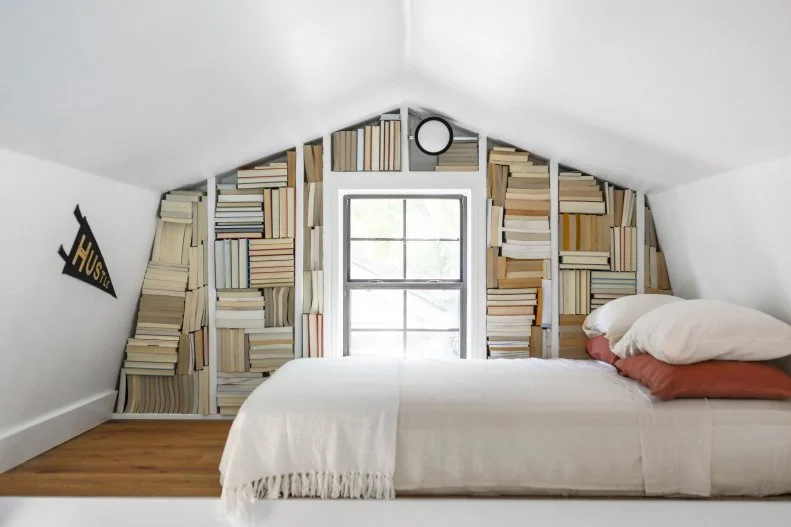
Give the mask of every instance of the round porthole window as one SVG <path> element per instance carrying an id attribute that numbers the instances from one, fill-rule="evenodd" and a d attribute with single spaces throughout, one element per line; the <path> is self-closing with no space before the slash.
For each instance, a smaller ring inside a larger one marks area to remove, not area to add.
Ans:
<path id="1" fill-rule="evenodd" d="M 443 153 L 449 149 L 453 140 L 453 134 L 451 126 L 445 119 L 438 117 L 429 117 L 420 121 L 415 132 L 415 141 L 418 148 L 426 154 L 435 156 Z"/>

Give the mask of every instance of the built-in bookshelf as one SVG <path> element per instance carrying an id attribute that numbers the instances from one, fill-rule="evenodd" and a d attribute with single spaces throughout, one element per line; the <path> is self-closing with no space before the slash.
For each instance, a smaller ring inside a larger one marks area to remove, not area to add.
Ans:
<path id="1" fill-rule="evenodd" d="M 208 252 L 207 203 L 205 191 L 199 189 L 169 191 L 161 201 L 151 255 L 144 275 L 133 336 L 126 342 L 124 363 L 119 375 L 119 392 L 115 412 L 126 414 L 181 414 L 204 415 L 211 413 L 209 368 L 211 357 L 208 336 L 208 314 L 207 262 Z"/>
<path id="2" fill-rule="evenodd" d="M 642 194 L 610 184 L 605 179 L 553 162 L 527 149 L 481 135 L 443 115 L 453 130 L 453 144 L 438 156 L 427 155 L 415 145 L 416 124 L 437 112 L 406 105 L 212 178 L 200 186 L 163 195 L 150 261 L 145 273 L 133 335 L 126 344 L 115 416 L 119 418 L 231 418 L 251 392 L 287 361 L 297 357 L 331 356 L 325 327 L 334 312 L 326 310 L 328 262 L 337 261 L 325 251 L 325 200 L 324 173 L 400 171 L 399 184 L 430 172 L 475 173 L 486 183 L 486 224 L 486 267 L 474 300 L 487 315 L 476 327 L 480 352 L 467 355 L 482 358 L 586 358 L 581 323 L 590 311 L 617 297 L 641 292 L 671 294 L 671 287 L 650 211 Z"/>
<path id="3" fill-rule="evenodd" d="M 591 311 L 618 297 L 637 293 L 637 193 L 633 190 L 621 188 L 570 167 L 560 166 L 558 177 L 558 251 L 559 273 L 558 295 L 559 321 L 559 357 L 587 359 L 585 344 L 587 338 L 582 330 L 582 322 Z"/>
<path id="4" fill-rule="evenodd" d="M 415 137 L 419 123 L 429 117 L 437 116 L 437 112 L 419 108 L 408 108 L 408 141 L 409 171 L 416 172 L 434 171 L 441 172 L 474 172 L 479 171 L 479 134 L 461 126 L 452 119 L 446 116 L 441 116 L 448 124 L 452 131 L 453 139 L 448 150 L 436 156 L 424 153 L 417 145 Z"/>
<path id="5" fill-rule="evenodd" d="M 324 150 L 321 142 L 303 145 L 304 159 L 304 200 L 303 215 L 304 235 L 302 239 L 303 248 L 302 279 L 302 299 L 300 305 L 302 322 L 301 357 L 318 358 L 324 357 L 324 287 L 323 254 L 324 239 L 323 224 L 323 166 Z M 366 145 L 370 137 L 369 127 L 366 127 Z"/>
<path id="6" fill-rule="evenodd" d="M 490 142 L 486 172 L 487 184 L 487 259 L 486 330 L 488 358 L 546 357 L 551 355 L 551 284 L 550 168 L 547 160 L 515 147 Z"/>
<path id="7" fill-rule="evenodd" d="M 672 290 L 669 278 L 664 254 L 660 249 L 652 214 L 650 208 L 646 205 L 644 208 L 644 219 L 645 228 L 643 268 L 644 274 L 645 292 L 656 294 L 672 294 Z"/>
<path id="8" fill-rule="evenodd" d="M 336 172 L 387 171 L 400 171 L 402 162 L 401 149 L 402 135 L 400 110 L 396 109 L 350 127 L 331 133 L 331 150 L 332 170 Z"/>
<path id="9" fill-rule="evenodd" d="M 292 149 L 240 168 L 234 172 L 218 179 L 216 187 L 214 259 L 216 302 L 215 314 L 217 366 L 216 389 L 216 411 L 221 415 L 234 416 L 248 395 L 271 374 L 294 357 L 296 204 L 296 150 Z"/>

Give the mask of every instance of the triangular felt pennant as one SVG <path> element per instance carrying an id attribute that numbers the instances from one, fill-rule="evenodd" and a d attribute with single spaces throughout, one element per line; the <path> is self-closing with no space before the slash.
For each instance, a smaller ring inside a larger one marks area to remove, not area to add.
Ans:
<path id="1" fill-rule="evenodd" d="M 86 218 L 80 213 L 79 204 L 74 209 L 74 214 L 80 226 L 69 254 L 66 254 L 62 244 L 58 252 L 65 262 L 62 273 L 71 276 L 96 287 L 116 298 L 116 294 L 104 259 Z"/>

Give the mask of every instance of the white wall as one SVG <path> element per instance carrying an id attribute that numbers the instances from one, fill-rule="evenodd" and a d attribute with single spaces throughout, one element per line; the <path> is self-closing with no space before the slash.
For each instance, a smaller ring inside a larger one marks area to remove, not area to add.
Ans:
<path id="1" fill-rule="evenodd" d="M 153 237 L 159 194 L 6 150 L 0 150 L 0 223 L 3 229 L 0 253 L 0 275 L 3 279 L 0 307 L 0 447 L 0 472 L 93 426 L 109 412 L 123 353 L 124 340 L 129 334 Z M 78 203 L 88 221 L 104 257 L 117 295 L 116 299 L 96 288 L 62 273 L 64 262 L 58 254 L 60 244 L 69 253 L 79 226 L 72 212 Z"/>
<path id="2" fill-rule="evenodd" d="M 759 165 L 711 177 L 649 196 L 649 204 L 654 214 L 660 245 L 665 253 L 672 287 L 675 294 L 687 298 L 708 298 L 725 300 L 759 309 L 787 322 L 791 322 L 791 246 L 789 242 L 791 219 L 791 157 Z"/>

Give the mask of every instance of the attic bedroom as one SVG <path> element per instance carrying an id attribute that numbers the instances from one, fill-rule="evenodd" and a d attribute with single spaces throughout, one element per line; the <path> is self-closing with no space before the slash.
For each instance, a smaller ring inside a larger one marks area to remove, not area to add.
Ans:
<path id="1" fill-rule="evenodd" d="M 664 525 L 701 517 L 714 526 L 786 526 L 791 513 L 791 283 L 784 270 L 791 141 L 790 3 L 774 1 L 493 0 L 487 3 L 441 0 L 160 1 L 6 0 L 0 2 L 0 214 L 4 228 L 0 419 L 0 524 L 18 527 L 46 525 L 419 525 L 524 525 Z"/>

